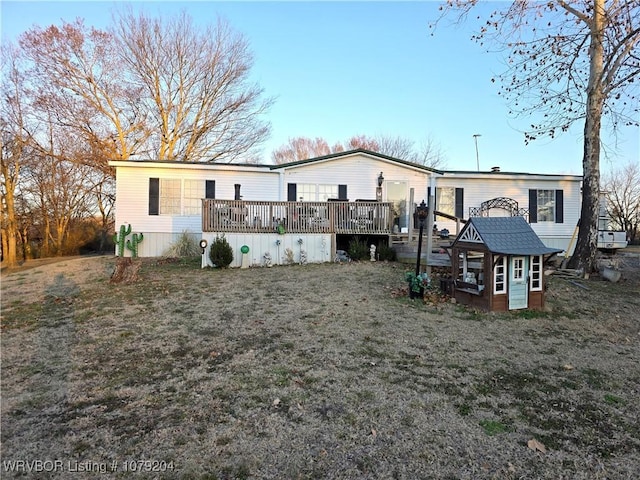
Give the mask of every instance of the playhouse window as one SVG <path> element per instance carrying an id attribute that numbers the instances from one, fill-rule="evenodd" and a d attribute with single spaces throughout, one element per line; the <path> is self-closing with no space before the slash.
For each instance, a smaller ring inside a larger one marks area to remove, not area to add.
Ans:
<path id="1" fill-rule="evenodd" d="M 495 263 L 494 274 L 494 294 L 502 294 L 506 293 L 506 257 L 502 257 Z"/>
<path id="2" fill-rule="evenodd" d="M 542 290 L 542 260 L 541 256 L 537 255 L 535 256 L 531 256 L 530 283 L 530 291 L 538 291 Z"/>
<path id="3" fill-rule="evenodd" d="M 518 281 L 522 281 L 524 278 L 525 266 L 523 257 L 514 257 L 512 261 L 512 280 L 517 282 Z"/>
<path id="4" fill-rule="evenodd" d="M 466 252 L 461 252 L 459 265 L 458 280 L 467 287 L 475 288 L 479 291 L 484 290 L 484 252 L 476 251 L 464 251 Z"/>

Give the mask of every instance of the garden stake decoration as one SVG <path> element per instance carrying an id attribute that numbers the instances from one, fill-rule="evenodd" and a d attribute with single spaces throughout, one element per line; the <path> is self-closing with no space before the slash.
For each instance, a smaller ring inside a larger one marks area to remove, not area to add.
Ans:
<path id="1" fill-rule="evenodd" d="M 113 239 L 114 243 L 118 246 L 117 252 L 117 256 L 124 257 L 125 240 L 126 236 L 131 233 L 131 225 L 129 224 L 125 227 L 124 223 L 120 228 L 119 234 L 113 234 Z"/>
<path id="2" fill-rule="evenodd" d="M 141 243 L 143 239 L 144 238 L 142 233 L 137 234 L 135 232 L 132 236 L 131 240 L 126 241 L 126 248 L 132 252 L 132 258 L 137 258 L 138 256 L 138 247 L 139 243 Z"/>
<path id="3" fill-rule="evenodd" d="M 299 238 L 298 241 L 297 241 L 300 247 L 300 264 L 305 264 L 306 262 L 306 255 L 305 253 L 304 263 L 303 260 L 303 252 L 302 248 L 303 240 L 302 238 Z"/>

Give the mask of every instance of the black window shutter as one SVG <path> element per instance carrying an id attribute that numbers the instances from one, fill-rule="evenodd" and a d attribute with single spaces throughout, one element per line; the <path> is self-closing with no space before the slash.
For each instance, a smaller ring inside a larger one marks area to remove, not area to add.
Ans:
<path id="1" fill-rule="evenodd" d="M 537 223 L 537 189 L 529 189 L 529 223 Z"/>
<path id="2" fill-rule="evenodd" d="M 215 180 L 206 180 L 205 183 L 205 198 L 210 199 L 215 199 Z"/>
<path id="3" fill-rule="evenodd" d="M 459 218 L 464 218 L 464 188 L 455 188 L 455 216 Z"/>
<path id="4" fill-rule="evenodd" d="M 297 184 L 293 183 L 288 183 L 287 186 L 287 200 L 290 201 L 296 201 L 297 191 Z"/>
<path id="5" fill-rule="evenodd" d="M 347 193 L 347 185 L 338 185 L 338 199 L 341 200 L 348 200 Z"/>
<path id="6" fill-rule="evenodd" d="M 564 223 L 563 216 L 563 208 L 564 210 L 563 201 L 563 190 L 556 190 L 555 195 L 555 223 Z"/>
<path id="7" fill-rule="evenodd" d="M 149 178 L 149 202 L 148 215 L 159 215 L 159 178 Z"/>

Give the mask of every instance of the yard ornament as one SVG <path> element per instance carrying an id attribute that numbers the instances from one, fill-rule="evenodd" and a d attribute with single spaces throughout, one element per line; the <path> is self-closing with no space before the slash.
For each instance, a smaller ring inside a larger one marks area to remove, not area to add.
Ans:
<path id="1" fill-rule="evenodd" d="M 114 242 L 118 247 L 117 252 L 117 256 L 124 257 L 125 242 L 125 237 L 131 233 L 131 224 L 127 224 L 125 228 L 125 224 L 120 226 L 119 234 L 114 234 L 113 238 Z"/>
<path id="2" fill-rule="evenodd" d="M 138 234 L 134 233 L 131 239 L 126 241 L 126 248 L 132 252 L 132 257 L 137 259 L 138 255 L 138 247 L 139 243 L 141 243 L 143 239 L 144 238 L 142 233 Z"/>
<path id="3" fill-rule="evenodd" d="M 249 268 L 249 257 L 248 259 L 249 248 L 247 245 L 243 245 L 240 250 L 242 254 L 241 267 L 242 268 L 244 269 Z"/>

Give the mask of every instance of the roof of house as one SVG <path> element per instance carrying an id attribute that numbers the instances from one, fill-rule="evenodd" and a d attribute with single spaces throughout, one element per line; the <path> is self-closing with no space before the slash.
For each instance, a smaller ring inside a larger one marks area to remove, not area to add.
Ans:
<path id="1" fill-rule="evenodd" d="M 377 157 L 391 162 L 400 164 L 429 172 L 440 173 L 440 174 L 444 173 L 440 170 L 423 165 L 390 156 L 376 152 L 360 148 L 352 150 L 332 153 L 327 155 L 301 160 L 271 166 L 272 169 L 286 168 L 301 165 L 329 160 L 359 153 Z"/>
<path id="2" fill-rule="evenodd" d="M 561 177 L 567 180 L 579 181 L 583 177 L 575 175 L 555 174 L 536 174 L 521 172 L 481 171 L 442 170 L 365 149 L 360 148 L 347 151 L 332 153 L 327 155 L 280 164 L 244 163 L 222 163 L 207 161 L 187 161 L 140 159 L 118 160 L 110 160 L 108 165 L 116 167 L 125 167 L 138 166 L 147 167 L 166 166 L 171 168 L 222 169 L 241 169 L 270 171 L 274 173 L 293 167 L 328 161 L 357 154 L 361 154 L 411 168 L 416 170 L 444 176 L 450 176 L 459 178 L 478 177 L 486 178 L 486 175 L 498 176 L 550 177 Z"/>
<path id="3" fill-rule="evenodd" d="M 508 255 L 543 255 L 561 252 L 563 250 L 545 246 L 526 220 L 520 216 L 511 217 L 472 217 L 465 226 L 453 243 L 452 248 L 459 242 L 483 243 L 490 252 Z"/>

